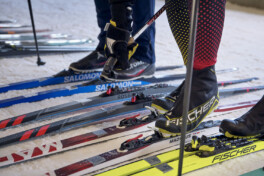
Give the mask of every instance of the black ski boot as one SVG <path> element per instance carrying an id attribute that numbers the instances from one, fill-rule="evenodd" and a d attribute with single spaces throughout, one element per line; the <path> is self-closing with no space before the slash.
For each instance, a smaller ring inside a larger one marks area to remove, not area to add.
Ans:
<path id="1" fill-rule="evenodd" d="M 178 87 L 172 92 L 170 94 L 164 98 L 157 99 L 153 100 L 151 106 L 157 110 L 159 111 L 159 113 L 163 114 L 170 110 L 173 107 L 176 100 L 179 96 L 181 91 L 184 86 L 184 82 L 186 81 L 183 81 L 179 87 Z"/>
<path id="2" fill-rule="evenodd" d="M 140 78 L 145 78 L 152 77 L 155 71 L 155 65 L 140 61 L 135 58 L 131 57 L 137 48 L 138 44 L 133 41 L 130 37 L 130 33 L 128 30 L 122 29 L 115 27 L 113 22 L 106 27 L 107 31 L 106 46 L 106 54 L 108 57 L 108 59 L 104 66 L 104 68 L 101 74 L 101 78 L 106 80 L 117 81 L 134 80 Z"/>
<path id="3" fill-rule="evenodd" d="M 101 78 L 108 80 L 114 81 L 135 80 L 133 79 L 152 77 L 155 71 L 155 66 L 152 64 L 140 61 L 139 58 L 132 58 L 132 56 L 135 52 L 138 46 L 138 45 L 131 36 L 132 30 L 132 20 L 133 8 L 134 0 L 128 0 L 124 1 L 116 0 L 109 0 L 111 7 L 112 18 L 105 28 L 106 34 L 106 43 L 105 52 L 108 59 L 101 74 Z"/>
<path id="4" fill-rule="evenodd" d="M 261 100 L 251 109 L 246 113 L 240 117 L 234 120 L 227 119 L 223 120 L 220 126 L 220 132 L 225 133 L 223 134 L 227 137 L 234 138 L 247 138 L 259 136 L 264 135 L 264 95 Z"/>
<path id="5" fill-rule="evenodd" d="M 129 61 L 129 67 L 125 69 L 123 69 L 117 65 L 111 71 L 107 71 L 107 74 L 103 74 L 105 73 L 105 66 L 104 70 L 101 75 L 101 78 L 103 78 L 107 80 L 116 81 L 120 81 L 133 80 L 141 78 L 148 78 L 153 76 L 155 72 L 155 64 L 151 64 L 144 62 L 138 60 L 134 58 L 131 58 Z"/>
<path id="6" fill-rule="evenodd" d="M 214 66 L 211 66 L 201 70 L 194 70 L 193 75 L 189 109 L 187 123 L 187 131 L 189 132 L 194 130 L 203 120 L 203 119 L 215 109 L 217 108 L 219 101 L 218 89 Z M 156 122 L 156 127 L 160 129 L 164 136 L 171 135 L 178 135 L 181 133 L 182 115 L 183 110 L 184 84 L 177 98 L 172 109 L 165 114 L 164 114 L 163 118 L 158 119 Z"/>
<path id="7" fill-rule="evenodd" d="M 104 65 L 107 60 L 106 56 L 105 55 L 104 50 L 99 50 L 97 49 L 91 53 L 87 56 L 76 62 L 71 63 L 69 67 L 69 69 L 74 71 L 76 72 L 83 73 L 95 71 L 100 71 L 102 70 Z"/>

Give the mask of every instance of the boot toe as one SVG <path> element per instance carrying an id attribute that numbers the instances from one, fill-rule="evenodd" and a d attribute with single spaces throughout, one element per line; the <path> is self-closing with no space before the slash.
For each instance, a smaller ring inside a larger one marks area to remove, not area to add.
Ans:
<path id="1" fill-rule="evenodd" d="M 159 112 L 163 114 L 164 113 L 171 109 L 171 106 L 168 105 L 168 103 L 166 103 L 166 99 L 162 98 L 163 99 L 157 99 L 153 100 L 151 106 L 158 110 Z"/>
<path id="2" fill-rule="evenodd" d="M 156 119 L 155 126 L 156 127 L 160 129 L 167 129 L 167 124 L 168 122 L 167 121 L 169 120 L 163 117 L 159 118 L 157 121 Z"/>
<path id="3" fill-rule="evenodd" d="M 221 123 L 220 126 L 219 131 L 223 133 L 228 137 L 234 137 L 243 136 L 247 136 L 249 133 L 248 129 L 243 123 L 239 123 L 238 121 L 228 119 L 224 119 Z"/>
<path id="4" fill-rule="evenodd" d="M 180 133 L 180 129 L 176 124 L 164 117 L 163 117 L 161 118 L 160 118 L 156 121 L 155 126 L 160 129 L 161 132 L 164 133 L 174 134 L 178 134 Z"/>
<path id="5" fill-rule="evenodd" d="M 79 66 L 78 62 L 74 62 L 72 63 L 71 63 L 69 67 L 72 68 L 70 67 L 76 68 L 77 66 L 77 69 L 80 65 Z"/>

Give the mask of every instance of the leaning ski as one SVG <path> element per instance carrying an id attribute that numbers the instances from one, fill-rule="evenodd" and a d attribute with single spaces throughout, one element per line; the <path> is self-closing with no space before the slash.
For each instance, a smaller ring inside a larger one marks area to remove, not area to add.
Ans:
<path id="1" fill-rule="evenodd" d="M 33 31 L 32 30 L 22 29 L 23 30 L 19 29 L 13 29 L 11 30 L 0 30 L 0 34 L 14 34 L 29 33 L 33 33 Z M 47 29 L 39 29 L 41 30 L 36 30 L 36 32 L 48 32 L 51 30 Z"/>
<path id="2" fill-rule="evenodd" d="M 57 40 L 52 40 L 40 41 L 38 42 L 38 46 L 57 46 L 72 45 L 76 45 L 92 43 L 94 41 L 90 39 L 55 39 Z M 24 47 L 26 46 L 28 48 L 35 48 L 34 44 L 35 44 L 34 42 L 26 41 L 4 41 L 6 42 L 1 42 L 0 45 L 9 45 L 17 47 L 22 46 L 20 47 Z"/>
<path id="3" fill-rule="evenodd" d="M 129 116 L 120 121 L 118 125 L 87 133 L 75 136 L 58 141 L 41 145 L 30 149 L 26 149 L 22 151 L 12 153 L 4 156 L 0 156 L 0 167 L 7 166 L 14 164 L 19 163 L 46 156 L 59 153 L 59 152 L 63 152 L 72 149 L 77 149 L 77 148 L 97 143 L 103 141 L 111 140 L 118 137 L 134 134 L 132 130 L 138 129 L 139 132 L 147 131 L 146 126 L 154 121 L 159 118 L 159 115 L 154 109 L 150 108 L 152 114 L 138 118 L 141 114 L 140 113 L 133 116 Z M 232 110 L 241 109 L 246 107 L 253 106 L 250 102 L 243 102 L 235 104 L 229 105 L 223 105 L 216 110 L 221 109 L 221 112 L 232 111 Z M 235 107 L 231 109 L 230 106 Z"/>
<path id="4" fill-rule="evenodd" d="M 31 27 L 30 25 L 15 24 L 14 23 L 2 24 L 4 23 L 0 24 L 0 27 L 1 29 L 6 28 L 18 28 Z"/>
<path id="5" fill-rule="evenodd" d="M 202 136 L 199 140 L 197 137 L 193 138 L 192 143 L 186 145 L 184 162 L 183 167 L 183 174 L 193 171 L 225 161 L 259 151 L 264 150 L 264 137 L 249 139 L 233 139 L 227 138 L 221 134 L 217 136 L 209 137 Z M 170 158 L 175 161 L 168 162 L 154 167 L 150 169 L 134 174 L 134 176 L 157 175 L 164 175 L 168 176 L 177 175 L 178 171 L 178 158 Z M 174 156 L 174 153 L 179 151 L 173 151 L 162 155 L 166 156 Z M 195 141 L 196 145 L 192 145 Z"/>
<path id="6" fill-rule="evenodd" d="M 101 72 L 98 71 L 86 73 L 79 73 L 79 74 L 72 71 L 66 71 L 64 70 L 53 76 L 49 77 L 45 77 L 37 79 L 29 80 L 0 86 L 0 93 L 3 93 L 12 90 L 17 90 L 33 88 L 51 85 L 66 83 L 78 82 L 96 79 L 100 77 Z M 182 66 L 180 65 L 178 66 L 167 66 L 157 67 L 156 71 L 163 71 L 173 69 L 181 68 Z"/>
<path id="7" fill-rule="evenodd" d="M 93 46 L 89 45 L 80 47 L 82 46 L 73 47 L 75 46 L 70 47 L 58 46 L 39 46 L 39 52 L 43 54 L 48 54 L 73 52 L 90 52 L 95 50 L 97 46 Z M 9 45 L 8 46 L 4 45 L 6 46 L 0 46 L 0 57 L 17 56 L 28 55 L 32 55 L 36 54 L 36 48 L 29 47 L 31 48 L 23 47 L 13 47 Z"/>
<path id="8" fill-rule="evenodd" d="M 16 23 L 16 20 L 11 19 L 7 19 L 5 20 L 0 20 L 0 24 L 5 23 Z"/>
<path id="9" fill-rule="evenodd" d="M 0 41 L 8 41 L 19 40 L 17 41 L 26 40 L 34 40 L 34 35 L 32 34 L 0 34 Z M 59 33 L 57 34 L 37 34 L 37 38 L 40 39 L 60 39 L 67 38 L 70 36 L 68 35 Z"/>

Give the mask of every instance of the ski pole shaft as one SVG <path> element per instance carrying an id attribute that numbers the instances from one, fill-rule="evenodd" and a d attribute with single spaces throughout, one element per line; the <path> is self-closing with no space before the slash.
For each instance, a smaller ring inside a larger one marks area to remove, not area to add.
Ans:
<path id="1" fill-rule="evenodd" d="M 149 26 L 153 24 L 158 17 L 166 10 L 166 4 L 162 6 L 160 10 L 158 10 L 150 20 L 146 22 L 146 23 L 133 37 L 135 41 Z"/>
<path id="2" fill-rule="evenodd" d="M 31 0 L 28 0 L 28 4 L 30 15 L 32 26 L 34 37 L 36 49 L 37 57 L 37 64 L 38 66 L 43 65 L 46 63 L 42 61 L 41 60 L 41 59 L 39 55 L 39 52 L 37 39 L 35 27 L 33 13 L 31 2 Z"/>
<path id="3" fill-rule="evenodd" d="M 192 3 L 192 10 L 190 24 L 190 32 L 188 48 L 188 56 L 187 71 L 186 75 L 184 92 L 183 107 L 183 118 L 181 130 L 181 134 L 180 151 L 178 169 L 178 176 L 182 176 L 182 171 L 184 152 L 185 140 L 187 129 L 187 122 L 189 106 L 190 101 L 192 77 L 193 69 L 193 65 L 195 50 L 196 34 L 197 28 L 198 14 L 199 4 L 199 0 L 193 0 Z"/>

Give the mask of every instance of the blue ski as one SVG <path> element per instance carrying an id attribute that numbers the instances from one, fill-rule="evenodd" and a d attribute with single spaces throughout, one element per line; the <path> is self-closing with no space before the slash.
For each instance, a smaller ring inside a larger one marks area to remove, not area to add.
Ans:
<path id="1" fill-rule="evenodd" d="M 128 81 L 112 82 L 107 82 L 100 80 L 94 80 L 87 83 L 81 85 L 71 86 L 65 88 L 55 89 L 50 90 L 36 93 L 23 96 L 20 96 L 8 99 L 0 100 L 0 108 L 2 108 L 13 105 L 21 103 L 38 101 L 50 98 L 54 98 L 64 96 L 69 96 L 80 93 L 86 93 L 93 92 L 106 91 L 109 87 L 113 87 L 113 88 L 117 86 L 120 88 L 132 87 L 137 86 L 142 86 L 152 84 L 180 79 L 183 79 L 185 76 L 185 74 L 179 74 L 177 75 L 171 75 L 159 78 L 155 77 L 145 79 Z M 236 80 L 220 82 L 219 85 L 224 86 L 230 84 L 235 84 L 254 80 L 258 79 L 254 77 L 252 78 L 251 78 Z"/>
<path id="2" fill-rule="evenodd" d="M 0 108 L 6 107 L 9 106 L 16 104 L 28 102 L 33 102 L 42 100 L 50 98 L 53 98 L 65 96 L 69 96 L 80 93 L 98 92 L 107 90 L 108 87 L 114 87 L 118 86 L 120 88 L 149 85 L 150 84 L 157 83 L 179 79 L 183 79 L 185 75 L 186 74 L 180 74 L 178 75 L 172 75 L 164 77 L 157 78 L 155 77 L 144 79 L 127 81 L 113 82 L 107 82 L 100 80 L 93 80 L 87 83 L 79 85 L 73 86 L 69 86 L 65 88 L 54 89 L 46 91 L 38 92 L 39 93 L 29 94 L 24 96 L 20 96 L 8 99 L 2 100 L 0 100 Z"/>
<path id="3" fill-rule="evenodd" d="M 78 82 L 82 81 L 93 80 L 99 78 L 101 73 L 100 71 L 96 71 L 87 73 L 83 73 L 77 74 L 72 71 L 63 71 L 54 76 L 49 77 L 45 77 L 37 79 L 35 79 L 19 82 L 13 83 L 6 85 L 0 85 L 0 93 L 3 93 L 12 90 L 17 90 L 33 88 L 44 86 L 59 84 L 66 83 Z M 166 70 L 179 68 L 184 67 L 180 65 L 178 66 L 169 66 L 157 67 L 157 71 L 162 71 Z"/>

